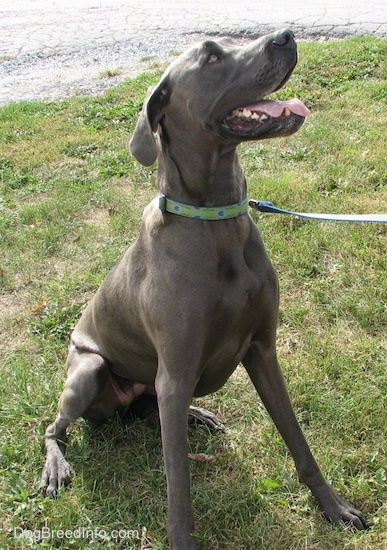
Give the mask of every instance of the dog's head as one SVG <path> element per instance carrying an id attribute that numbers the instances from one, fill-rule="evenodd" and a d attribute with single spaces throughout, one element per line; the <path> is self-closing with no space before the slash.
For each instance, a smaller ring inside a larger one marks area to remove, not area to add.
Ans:
<path id="1" fill-rule="evenodd" d="M 201 139 L 215 140 L 236 145 L 242 141 L 263 139 L 290 135 L 299 129 L 310 110 L 298 99 L 283 101 L 265 99 L 268 95 L 278 90 L 287 82 L 297 62 L 297 48 L 292 31 L 284 30 L 263 37 L 245 46 L 236 46 L 227 39 L 206 41 L 193 47 L 171 64 L 156 87 L 148 93 L 130 145 L 131 151 L 138 161 L 145 165 L 153 164 L 157 157 L 157 147 L 152 134 L 159 131 L 162 141 L 168 142 L 172 139 L 181 139 L 183 134 L 201 131 Z"/>

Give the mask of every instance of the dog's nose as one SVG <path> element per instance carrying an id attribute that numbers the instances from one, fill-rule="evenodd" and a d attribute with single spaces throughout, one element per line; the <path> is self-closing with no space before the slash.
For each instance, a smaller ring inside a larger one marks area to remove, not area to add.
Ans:
<path id="1" fill-rule="evenodd" d="M 282 47 L 291 46 L 294 44 L 294 33 L 289 29 L 282 29 L 275 34 L 272 41 L 273 45 Z"/>

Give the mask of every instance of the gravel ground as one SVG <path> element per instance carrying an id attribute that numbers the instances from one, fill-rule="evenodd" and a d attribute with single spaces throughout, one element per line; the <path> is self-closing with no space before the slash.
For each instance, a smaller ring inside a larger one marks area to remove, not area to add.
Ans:
<path id="1" fill-rule="evenodd" d="M 44 52 L 20 55 L 13 59 L 0 60 L 0 104 L 23 100 L 36 100 L 51 101 L 89 94 L 99 94 L 129 77 L 134 76 L 156 61 L 165 61 L 171 58 L 171 53 L 184 51 L 189 45 L 206 38 L 214 38 L 213 34 L 197 33 L 177 34 L 159 31 L 143 40 L 134 39 L 70 52 L 53 54 Z M 295 30 L 298 40 L 309 39 L 327 40 L 330 35 L 320 30 L 316 32 L 307 32 L 303 29 Z M 252 34 L 244 32 L 233 35 L 237 42 L 242 42 L 275 29 L 266 27 Z M 336 34 L 331 33 L 331 38 L 344 37 L 346 33 Z"/>
<path id="2" fill-rule="evenodd" d="M 21 100 L 55 100 L 88 94 L 98 94 L 128 77 L 137 74 L 156 60 L 162 61 L 168 59 L 171 52 L 184 50 L 188 45 L 201 39 L 203 35 L 195 34 L 175 37 L 171 37 L 171 32 L 164 35 L 151 36 L 145 42 L 129 41 L 106 45 L 73 52 L 54 55 L 41 53 L 27 54 L 0 63 L 0 104 Z M 114 76 L 108 76 L 108 72 Z"/>

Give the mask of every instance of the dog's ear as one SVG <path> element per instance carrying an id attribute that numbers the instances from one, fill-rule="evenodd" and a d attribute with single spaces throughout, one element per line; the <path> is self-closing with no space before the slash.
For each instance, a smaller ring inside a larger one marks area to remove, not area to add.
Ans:
<path id="1" fill-rule="evenodd" d="M 129 145 L 131 153 L 138 161 L 145 166 L 150 166 L 157 160 L 157 145 L 152 134 L 157 131 L 158 125 L 163 116 L 163 109 L 168 102 L 170 96 L 169 87 L 165 78 L 154 88 L 148 89 L 147 97 L 143 105 L 142 110 L 133 135 Z"/>

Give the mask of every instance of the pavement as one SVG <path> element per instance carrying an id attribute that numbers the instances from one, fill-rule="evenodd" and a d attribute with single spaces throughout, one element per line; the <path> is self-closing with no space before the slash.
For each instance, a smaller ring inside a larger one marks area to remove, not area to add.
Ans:
<path id="1" fill-rule="evenodd" d="M 271 0 L 264 3 L 248 0 L 229 1 L 225 0 L 198 0 L 192 1 L 156 0 L 1 0 L 0 9 L 0 104 L 22 99 L 36 99 L 51 100 L 86 93 L 97 93 L 144 68 L 145 59 L 165 58 L 171 51 L 181 51 L 191 43 L 209 35 L 231 35 L 246 39 L 284 27 L 290 27 L 299 39 L 334 39 L 355 35 L 373 35 L 387 39 L 387 2 L 383 0 L 286 0 Z"/>

